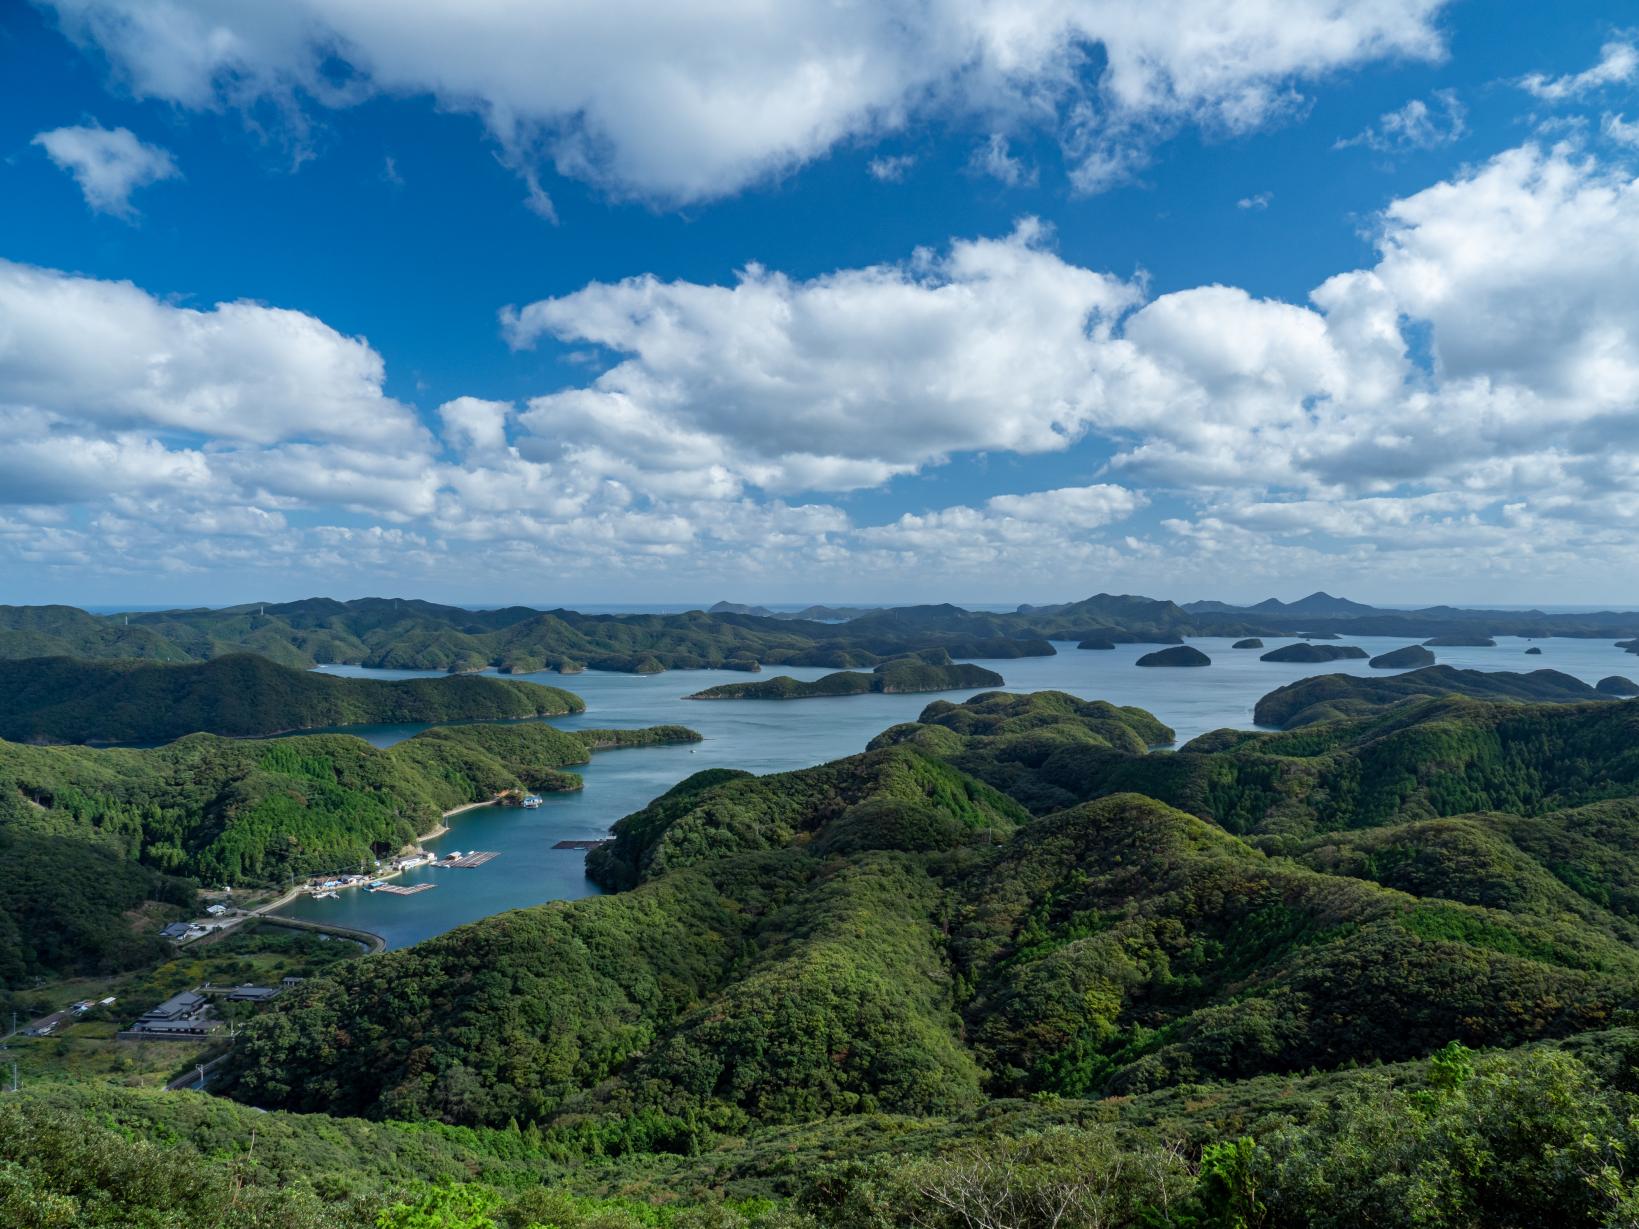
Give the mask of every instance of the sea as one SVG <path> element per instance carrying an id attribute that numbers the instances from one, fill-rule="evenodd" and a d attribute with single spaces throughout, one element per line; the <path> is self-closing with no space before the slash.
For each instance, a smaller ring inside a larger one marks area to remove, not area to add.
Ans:
<path id="1" fill-rule="evenodd" d="M 632 748 L 595 753 L 591 763 L 575 769 L 585 780 L 584 791 L 547 795 L 538 810 L 485 806 L 452 817 L 447 834 L 424 843 L 434 853 L 493 851 L 499 856 L 473 868 L 422 867 L 393 880 L 400 885 L 431 882 L 436 888 L 405 896 L 349 890 L 330 900 L 298 899 L 280 912 L 373 931 L 396 948 L 508 909 L 598 894 L 584 871 L 584 851 L 553 848 L 558 841 L 601 839 L 614 823 L 698 770 L 727 767 L 763 774 L 792 770 L 857 753 L 878 733 L 897 723 L 912 721 L 934 699 L 960 701 L 976 691 L 909 695 L 869 695 L 789 701 L 689 701 L 684 696 L 717 684 L 787 674 L 806 681 L 830 672 L 823 668 L 769 667 L 756 677 L 733 671 L 677 671 L 647 676 L 589 671 L 564 678 L 549 672 L 525 677 L 573 691 L 587 701 L 585 713 L 545 720 L 564 729 L 684 724 L 702 733 L 704 742 L 687 746 Z M 1253 728 L 1252 712 L 1259 697 L 1284 684 L 1319 673 L 1387 676 L 1360 659 L 1308 665 L 1260 662 L 1260 650 L 1232 650 L 1230 638 L 1193 638 L 1189 642 L 1213 659 L 1205 668 L 1140 668 L 1135 659 L 1157 646 L 1123 645 L 1112 651 L 1078 650 L 1074 642 L 1056 642 L 1057 656 L 978 662 L 1003 676 L 1008 691 L 1061 690 L 1077 696 L 1145 708 L 1175 730 L 1178 744 L 1219 727 Z M 1591 683 L 1614 674 L 1639 678 L 1639 659 L 1604 640 L 1557 638 L 1534 641 L 1504 637 L 1493 647 L 1435 648 L 1440 664 L 1487 670 L 1557 669 Z M 386 747 L 426 727 L 419 725 L 348 726 L 345 731 Z M 387 679 L 433 675 L 425 672 L 329 666 L 325 673 Z M 1409 643 L 1403 638 L 1359 637 L 1344 640 L 1376 655 Z M 1265 636 L 1266 651 L 1289 641 Z"/>

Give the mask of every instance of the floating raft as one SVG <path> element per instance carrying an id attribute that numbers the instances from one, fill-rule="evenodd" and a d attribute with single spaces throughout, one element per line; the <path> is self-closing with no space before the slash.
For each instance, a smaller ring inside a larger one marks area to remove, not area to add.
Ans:
<path id="1" fill-rule="evenodd" d="M 580 850 L 592 850 L 609 843 L 614 838 L 604 838 L 588 840 L 560 840 L 551 847 L 557 849 Z"/>
<path id="2" fill-rule="evenodd" d="M 420 892 L 434 888 L 436 884 L 428 882 L 423 882 L 408 886 L 384 884 L 371 890 L 376 892 L 404 896 L 414 895 Z"/>
<path id="3" fill-rule="evenodd" d="M 475 851 L 455 860 L 438 862 L 437 865 L 456 868 L 467 868 L 480 866 L 498 856 L 498 851 Z"/>

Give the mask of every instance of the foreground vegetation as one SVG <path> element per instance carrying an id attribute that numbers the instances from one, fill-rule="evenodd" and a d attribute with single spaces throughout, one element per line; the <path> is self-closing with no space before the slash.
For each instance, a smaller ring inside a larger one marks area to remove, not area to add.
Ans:
<path id="1" fill-rule="evenodd" d="M 295 669 L 243 652 L 196 664 L 174 665 L 53 658 L 0 661 L 0 737 L 18 743 L 160 743 L 198 732 L 241 737 L 257 737 L 322 727 L 382 723 L 433 723 L 518 719 L 581 712 L 585 703 L 569 692 L 528 682 L 469 676 L 385 680 L 348 678 Z"/>
<path id="2" fill-rule="evenodd" d="M 0 1102 L 0 1214 L 8 1225 L 73 1229 L 109 1226 L 442 1229 L 880 1229 L 908 1224 L 950 1229 L 989 1224 L 1029 1229 L 1422 1226 L 1440 1229 L 1509 1226 L 1613 1226 L 1634 1224 L 1639 1196 L 1629 1175 L 1639 1103 L 1633 1081 L 1636 1036 L 1622 1028 L 1545 1046 L 1481 1055 L 1449 1045 L 1419 1064 L 1217 1086 L 1122 1099 L 993 1102 L 981 1113 L 944 1118 L 878 1114 L 715 1138 L 697 1149 L 609 1152 L 584 1135 L 530 1128 L 477 1129 L 254 1111 L 207 1095 L 55 1085 Z"/>

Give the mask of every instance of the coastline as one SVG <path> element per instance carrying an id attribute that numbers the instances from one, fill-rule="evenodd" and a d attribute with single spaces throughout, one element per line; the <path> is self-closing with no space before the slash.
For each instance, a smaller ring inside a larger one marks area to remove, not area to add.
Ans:
<path id="1" fill-rule="evenodd" d="M 453 817 L 467 811 L 496 804 L 497 799 L 492 799 L 470 802 L 445 811 L 441 813 L 440 822 L 427 832 L 417 836 L 417 845 L 423 842 L 435 839 L 448 833 L 450 829 L 447 821 Z"/>

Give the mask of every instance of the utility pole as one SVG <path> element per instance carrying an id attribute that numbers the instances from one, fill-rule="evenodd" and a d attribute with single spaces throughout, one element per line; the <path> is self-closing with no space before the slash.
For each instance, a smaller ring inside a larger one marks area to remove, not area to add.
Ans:
<path id="1" fill-rule="evenodd" d="M 12 1082 L 11 1091 L 15 1092 L 19 1091 L 18 1063 L 14 1059 L 12 1063 Z"/>

